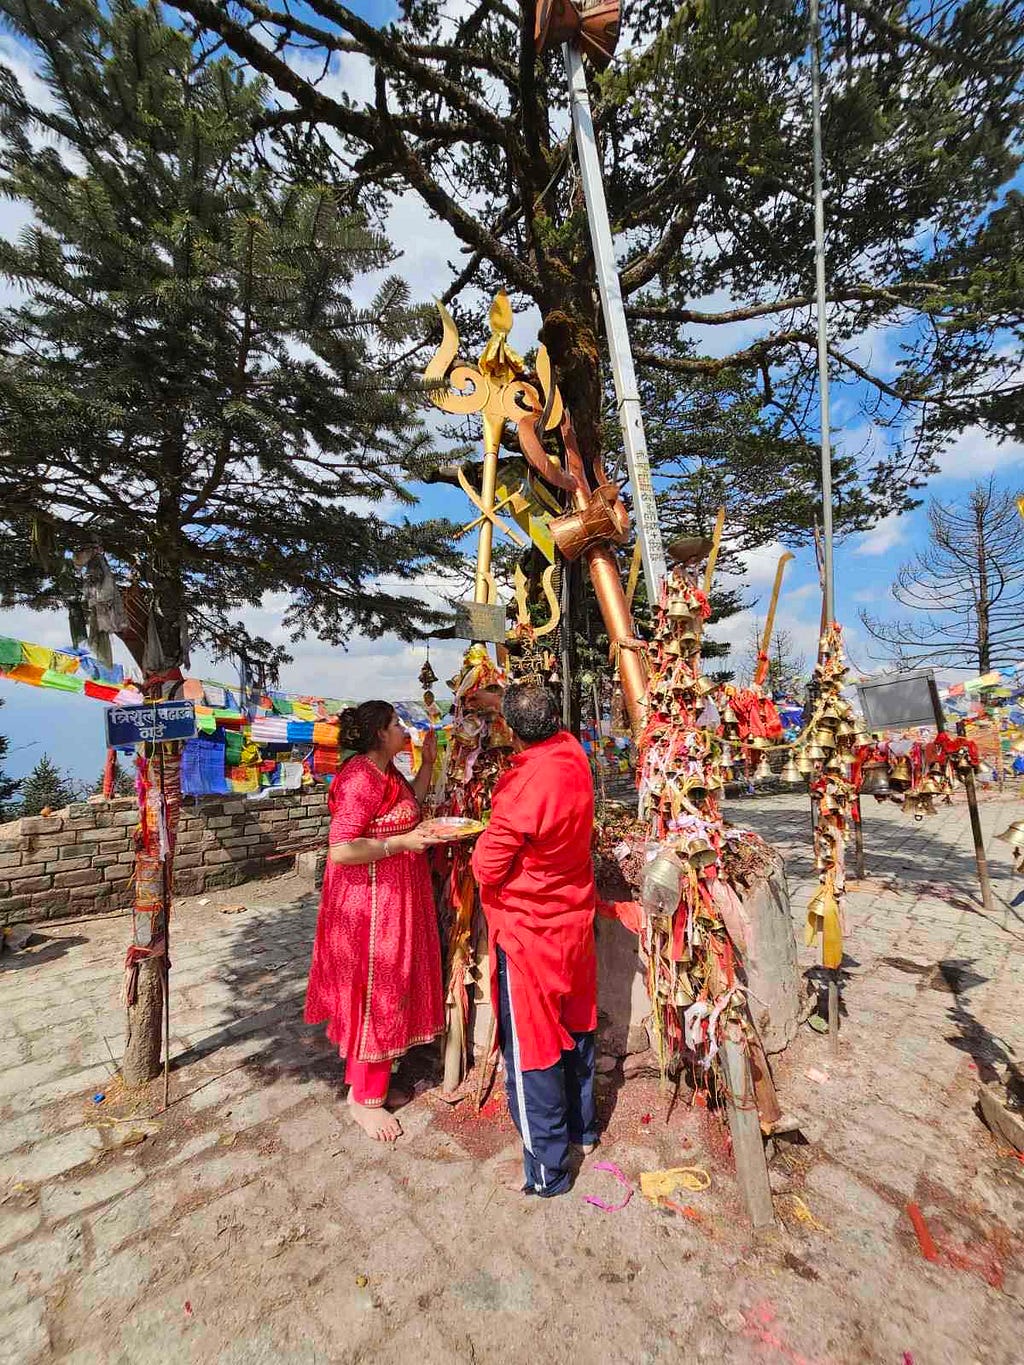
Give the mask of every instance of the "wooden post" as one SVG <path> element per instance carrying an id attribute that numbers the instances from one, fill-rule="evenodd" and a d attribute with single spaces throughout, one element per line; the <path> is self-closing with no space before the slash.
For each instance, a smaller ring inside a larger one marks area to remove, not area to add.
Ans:
<path id="1" fill-rule="evenodd" d="M 775 1218 L 763 1138 L 759 1122 L 748 1056 L 739 1023 L 730 1023 L 726 1027 L 720 1051 L 726 1082 L 728 1119 L 738 1179 L 752 1224 L 756 1229 L 774 1225 Z"/>
<path id="2" fill-rule="evenodd" d="M 854 823 L 855 845 L 855 867 L 857 879 L 865 878 L 865 871 L 862 820 L 862 810 L 859 792 L 854 798 L 853 805 L 855 816 Z"/>
<path id="3" fill-rule="evenodd" d="M 978 806 L 974 772 L 969 769 L 964 775 L 964 783 L 967 799 L 978 875 L 984 909 L 990 913 L 994 910 L 993 900 Z"/>
<path id="4" fill-rule="evenodd" d="M 978 876 L 984 910 L 988 913 L 995 912 L 978 807 L 976 787 L 973 770 L 968 770 L 964 775 L 964 784 L 967 800 Z M 945 731 L 945 718 L 935 681 L 931 678 L 929 685 L 938 734 Z M 965 727 L 963 722 L 958 721 L 955 728 L 958 736 L 965 737 Z"/>

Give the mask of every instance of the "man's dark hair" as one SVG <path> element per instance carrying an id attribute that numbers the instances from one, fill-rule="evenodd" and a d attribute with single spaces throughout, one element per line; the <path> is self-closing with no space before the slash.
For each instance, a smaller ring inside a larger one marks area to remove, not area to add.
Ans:
<path id="1" fill-rule="evenodd" d="M 509 687 L 504 696 L 502 708 L 504 717 L 514 735 L 527 745 L 537 743 L 550 738 L 561 729 L 559 706 L 553 694 L 547 687 L 536 684 L 526 683 Z"/>

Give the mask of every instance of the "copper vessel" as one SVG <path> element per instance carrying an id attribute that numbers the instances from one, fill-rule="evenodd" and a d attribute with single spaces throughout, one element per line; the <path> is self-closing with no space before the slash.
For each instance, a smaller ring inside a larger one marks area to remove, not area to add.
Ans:
<path id="1" fill-rule="evenodd" d="M 536 50 L 540 55 L 550 47 L 575 41 L 581 52 L 588 57 L 596 70 L 601 71 L 607 67 L 614 53 L 620 31 L 620 6 L 617 0 L 612 3 L 601 0 L 588 4 L 584 1 L 577 6 L 569 0 L 539 0 L 536 11 L 534 37 Z"/>

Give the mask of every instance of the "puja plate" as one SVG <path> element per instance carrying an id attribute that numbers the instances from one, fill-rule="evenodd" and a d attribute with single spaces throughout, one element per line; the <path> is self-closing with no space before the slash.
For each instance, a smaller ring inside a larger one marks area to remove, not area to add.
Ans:
<path id="1" fill-rule="evenodd" d="M 423 823 L 420 827 L 423 831 L 444 841 L 451 841 L 468 839 L 482 832 L 486 826 L 481 821 L 466 817 L 435 817 Z"/>

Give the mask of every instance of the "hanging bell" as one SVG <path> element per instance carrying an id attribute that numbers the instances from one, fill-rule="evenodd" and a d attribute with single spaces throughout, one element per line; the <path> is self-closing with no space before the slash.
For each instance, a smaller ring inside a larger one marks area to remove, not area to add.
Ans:
<path id="1" fill-rule="evenodd" d="M 862 795 L 871 795 L 881 800 L 888 796 L 891 790 L 889 783 L 887 766 L 883 760 L 876 760 L 863 766 L 862 771 L 860 790 Z"/>
<path id="2" fill-rule="evenodd" d="M 833 753 L 827 760 L 824 765 L 825 772 L 835 775 L 840 775 L 845 773 L 845 763 L 839 756 Z"/>
<path id="3" fill-rule="evenodd" d="M 811 775 L 814 770 L 814 764 L 806 750 L 802 750 L 794 762 L 798 773 L 805 777 Z"/>
<path id="4" fill-rule="evenodd" d="M 830 703 L 823 709 L 818 718 L 819 725 L 830 729 L 834 729 L 838 726 L 840 722 L 838 714 L 834 705 Z"/>
<path id="5" fill-rule="evenodd" d="M 1024 849 L 1024 819 L 1013 822 L 1003 833 L 994 836 L 999 840 L 1012 846 L 1015 850 Z"/>
<path id="6" fill-rule="evenodd" d="M 854 735 L 852 743 L 854 748 L 858 749 L 873 744 L 873 738 L 870 733 L 858 729 Z"/>
<path id="7" fill-rule="evenodd" d="M 679 641 L 675 637 L 670 637 L 662 647 L 665 654 L 672 657 L 680 657 L 682 652 Z"/>
<path id="8" fill-rule="evenodd" d="M 890 783 L 897 783 L 907 786 L 912 780 L 912 770 L 908 758 L 903 757 L 895 759 L 889 770 L 889 777 Z"/>
<path id="9" fill-rule="evenodd" d="M 753 782 L 762 782 L 771 780 L 773 775 L 766 753 L 761 758 L 752 775 Z"/>
<path id="10" fill-rule="evenodd" d="M 696 632 L 688 628 L 682 631 L 678 637 L 678 640 L 682 654 L 688 656 L 698 652 L 700 647 L 700 639 Z"/>
<path id="11" fill-rule="evenodd" d="M 673 596 L 668 603 L 667 613 L 668 617 L 674 621 L 680 620 L 691 616 L 691 610 L 688 604 L 682 596 Z"/>
<path id="12" fill-rule="evenodd" d="M 804 778 L 803 774 L 795 758 L 790 754 L 779 775 L 781 783 L 794 786 L 803 784 Z"/>
<path id="13" fill-rule="evenodd" d="M 856 735 L 856 726 L 848 719 L 841 719 L 836 728 L 836 736 L 844 738 Z"/>
<path id="14" fill-rule="evenodd" d="M 804 749 L 804 753 L 807 759 L 813 762 L 823 762 L 827 756 L 825 749 L 820 746 L 811 744 Z"/>
<path id="15" fill-rule="evenodd" d="M 428 656 L 419 672 L 418 679 L 422 689 L 427 690 L 437 681 L 437 676 L 432 667 Z"/>
<path id="16" fill-rule="evenodd" d="M 738 725 L 738 716 L 728 702 L 721 713 L 721 718 L 724 725 L 730 726 L 734 726 Z"/>
<path id="17" fill-rule="evenodd" d="M 750 749 L 756 751 L 768 750 L 772 747 L 771 742 L 765 736 L 752 736 L 747 740 L 747 744 Z"/>
<path id="18" fill-rule="evenodd" d="M 819 747 L 830 749 L 835 749 L 835 738 L 833 732 L 825 727 L 812 732 L 812 742 Z"/>

